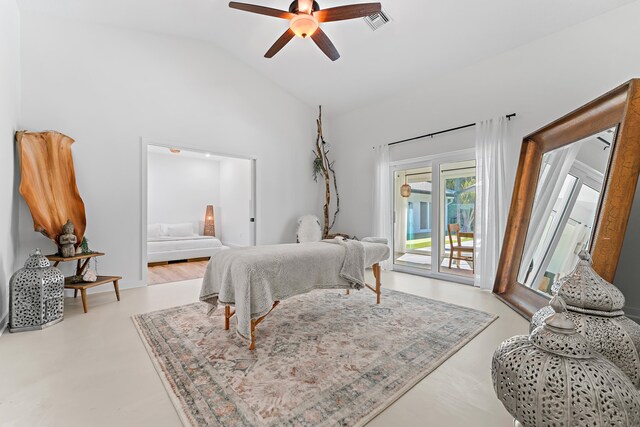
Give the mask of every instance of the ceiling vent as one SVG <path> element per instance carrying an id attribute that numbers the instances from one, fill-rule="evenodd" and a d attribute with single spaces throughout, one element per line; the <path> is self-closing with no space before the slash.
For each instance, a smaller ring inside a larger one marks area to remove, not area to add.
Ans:
<path id="1" fill-rule="evenodd" d="M 375 31 L 391 21 L 390 16 L 383 9 L 381 11 L 372 15 L 363 18 L 370 28 Z"/>

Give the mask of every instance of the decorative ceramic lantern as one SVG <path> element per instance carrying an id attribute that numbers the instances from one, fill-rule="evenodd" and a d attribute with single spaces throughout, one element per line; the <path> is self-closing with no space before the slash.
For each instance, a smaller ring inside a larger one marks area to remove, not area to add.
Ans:
<path id="1" fill-rule="evenodd" d="M 611 362 L 593 350 L 584 337 L 576 332 L 575 326 L 566 313 L 566 304 L 557 296 L 552 299 L 550 304 L 554 312 L 543 324 L 535 329 L 530 335 L 515 336 L 503 342 L 493 355 L 492 366 L 492 379 L 496 394 L 507 410 L 516 420 L 516 425 L 528 427 L 549 426 L 563 427 L 574 426 L 640 426 L 640 395 L 625 374 Z"/>
<path id="2" fill-rule="evenodd" d="M 42 329 L 63 320 L 64 296 L 64 277 L 60 270 L 51 266 L 49 260 L 41 254 L 40 250 L 36 249 L 30 255 L 23 268 L 17 271 L 10 280 L 10 306 L 9 331 L 14 332 Z"/>
<path id="3" fill-rule="evenodd" d="M 587 252 L 583 251 L 579 253 L 580 261 L 574 270 L 568 275 L 555 282 L 552 287 L 553 294 L 561 297 L 567 304 L 569 319 L 575 323 L 577 331 L 584 336 L 592 347 L 619 367 L 629 378 L 636 388 L 640 388 L 640 325 L 625 316 L 622 310 L 625 303 L 624 295 L 618 288 L 606 281 L 595 272 L 591 266 L 591 258 Z M 532 316 L 531 330 L 541 326 L 546 318 L 553 314 L 553 309 L 547 305 Z"/>

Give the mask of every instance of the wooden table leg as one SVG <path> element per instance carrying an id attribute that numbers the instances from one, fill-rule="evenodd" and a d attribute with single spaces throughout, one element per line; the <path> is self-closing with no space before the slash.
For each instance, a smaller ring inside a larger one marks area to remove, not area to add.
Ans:
<path id="1" fill-rule="evenodd" d="M 84 313 L 87 313 L 88 311 L 88 307 L 86 297 L 86 289 L 80 289 L 81 293 L 81 297 L 84 311 Z"/>
<path id="2" fill-rule="evenodd" d="M 249 350 L 254 350 L 255 348 L 255 336 L 256 322 L 255 320 L 251 320 L 251 340 L 249 348 Z"/>
<path id="3" fill-rule="evenodd" d="M 116 295 L 118 301 L 120 301 L 120 297 L 119 288 L 118 280 L 114 280 L 114 282 L 113 282 Z"/>
<path id="4" fill-rule="evenodd" d="M 374 275 L 376 279 L 376 290 L 377 304 L 380 304 L 381 292 L 381 269 L 379 264 L 375 264 L 373 269 Z"/>
<path id="5" fill-rule="evenodd" d="M 230 326 L 230 306 L 226 305 L 228 306 L 225 306 L 225 321 L 224 328 L 225 330 L 229 330 Z"/>
<path id="6" fill-rule="evenodd" d="M 348 288 L 346 291 L 346 295 L 350 295 L 350 291 Z"/>
<path id="7" fill-rule="evenodd" d="M 272 307 L 268 313 L 257 319 L 252 319 L 251 322 L 251 334 L 250 338 L 251 340 L 249 348 L 250 350 L 254 350 L 255 348 L 255 331 L 257 326 L 275 309 L 276 305 L 277 307 L 280 303 L 279 299 L 273 303 Z"/>

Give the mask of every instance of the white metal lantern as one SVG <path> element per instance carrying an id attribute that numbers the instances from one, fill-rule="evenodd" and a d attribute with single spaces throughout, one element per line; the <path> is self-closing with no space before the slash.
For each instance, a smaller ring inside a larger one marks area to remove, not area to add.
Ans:
<path id="1" fill-rule="evenodd" d="M 41 254 L 40 250 L 36 249 L 30 255 L 23 268 L 14 273 L 10 280 L 10 305 L 9 328 L 10 332 L 15 332 L 41 329 L 50 326 L 63 320 L 64 302 L 64 277 L 60 270 L 51 266 L 49 260 Z"/>
<path id="2" fill-rule="evenodd" d="M 554 312 L 542 325 L 534 329 L 530 336 L 522 335 L 509 338 L 494 352 L 492 363 L 492 379 L 496 394 L 507 410 L 516 420 L 516 424 L 527 427 L 548 426 L 564 427 L 575 426 L 640 426 L 640 395 L 624 373 L 611 362 L 593 350 L 584 337 L 577 332 L 573 323 L 567 316 L 565 302 L 557 296 L 552 299 L 550 304 Z"/>
<path id="3" fill-rule="evenodd" d="M 640 388 L 640 325 L 625 316 L 622 310 L 625 303 L 624 295 L 618 288 L 605 280 L 594 271 L 591 265 L 591 258 L 587 252 L 583 251 L 579 253 L 580 261 L 574 270 L 569 274 L 553 284 L 552 289 L 553 294 L 561 297 L 567 303 L 568 317 L 575 323 L 577 331 L 586 338 L 588 342 L 593 348 L 619 367 L 629 378 L 636 388 Z M 531 322 L 531 331 L 540 326 L 553 313 L 553 309 L 548 305 L 535 313 Z"/>

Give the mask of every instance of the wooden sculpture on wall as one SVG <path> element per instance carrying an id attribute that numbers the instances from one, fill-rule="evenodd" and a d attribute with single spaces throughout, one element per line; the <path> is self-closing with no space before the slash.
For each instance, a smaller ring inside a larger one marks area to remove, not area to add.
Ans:
<path id="1" fill-rule="evenodd" d="M 34 230 L 40 232 L 57 243 L 65 224 L 69 221 L 73 224 L 77 243 L 81 243 L 86 227 L 85 207 L 77 187 L 71 149 L 74 140 L 67 136 L 56 131 L 36 132 L 20 131 L 16 135 L 21 166 L 21 181 L 19 190 L 29 207 L 34 223 Z"/>

